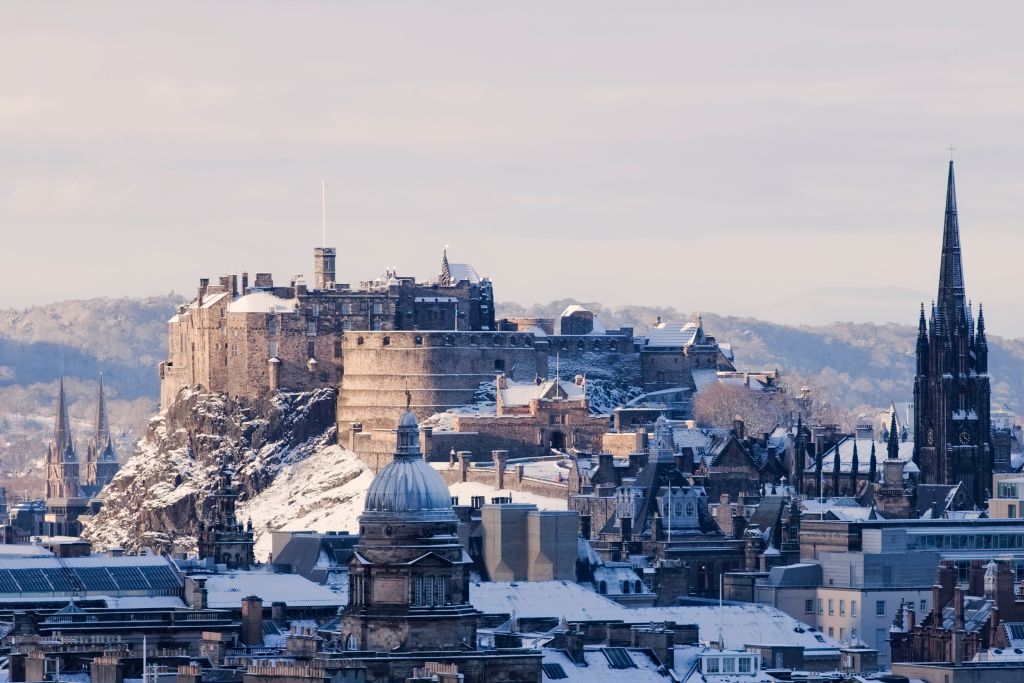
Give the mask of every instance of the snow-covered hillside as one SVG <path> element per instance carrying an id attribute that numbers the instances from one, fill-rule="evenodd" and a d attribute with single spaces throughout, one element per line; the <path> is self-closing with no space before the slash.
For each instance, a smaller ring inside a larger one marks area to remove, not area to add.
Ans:
<path id="1" fill-rule="evenodd" d="M 99 549 L 118 545 L 132 551 L 147 546 L 165 551 L 194 552 L 197 525 L 223 459 L 228 458 L 236 467 L 235 486 L 239 493 L 238 520 L 253 520 L 257 560 L 266 560 L 270 554 L 272 529 L 358 532 L 358 521 L 373 474 L 356 454 L 335 444 L 334 391 L 284 394 L 257 401 L 236 402 L 223 395 L 184 391 L 166 414 L 152 419 L 146 436 L 105 492 L 106 502 L 102 512 L 87 523 L 84 535 Z M 472 496 L 510 496 L 517 502 L 532 503 L 543 509 L 566 509 L 566 500 L 499 490 L 481 483 L 461 483 L 451 486 L 452 494 L 467 504 Z"/>

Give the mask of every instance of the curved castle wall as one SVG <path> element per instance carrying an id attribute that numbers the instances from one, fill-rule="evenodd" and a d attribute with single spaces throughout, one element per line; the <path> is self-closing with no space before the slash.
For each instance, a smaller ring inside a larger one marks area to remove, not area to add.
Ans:
<path id="1" fill-rule="evenodd" d="M 411 398 L 410 408 L 420 420 L 439 412 L 472 403 L 481 383 L 494 381 L 497 372 L 503 372 L 513 380 L 528 381 L 547 375 L 547 342 L 528 333 L 504 332 L 370 331 L 346 333 L 342 340 L 344 364 L 338 399 L 338 419 L 339 441 L 344 444 L 353 423 L 359 423 L 363 430 L 395 428 L 397 418 L 405 407 L 407 389 Z"/>

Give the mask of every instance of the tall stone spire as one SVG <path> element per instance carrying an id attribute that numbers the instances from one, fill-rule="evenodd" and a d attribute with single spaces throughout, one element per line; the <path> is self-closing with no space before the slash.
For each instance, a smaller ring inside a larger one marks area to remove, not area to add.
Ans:
<path id="1" fill-rule="evenodd" d="M 447 248 L 443 251 L 442 268 L 438 278 L 438 284 L 442 286 L 450 286 L 454 284 L 452 275 L 451 274 L 449 262 L 447 256 Z"/>
<path id="2" fill-rule="evenodd" d="M 960 240 L 956 199 L 953 160 L 949 161 L 944 228 L 937 301 L 940 310 L 946 322 L 947 329 L 953 329 L 966 316 L 966 297 L 963 277 Z"/>
<path id="3" fill-rule="evenodd" d="M 64 454 L 69 447 L 73 448 L 68 409 L 64 387 L 63 376 L 60 377 L 59 390 L 57 402 L 54 434 L 53 441 L 53 448 L 58 457 Z"/>
<path id="4" fill-rule="evenodd" d="M 893 411 L 891 421 L 888 438 L 887 449 L 887 459 L 892 460 L 898 459 L 899 455 L 899 437 L 895 411 Z"/>
<path id="5" fill-rule="evenodd" d="M 110 434 L 109 423 L 105 403 L 103 384 L 103 379 L 101 374 L 99 381 L 99 386 L 97 412 L 95 424 L 94 443 L 97 451 L 103 449 L 110 441 Z"/>

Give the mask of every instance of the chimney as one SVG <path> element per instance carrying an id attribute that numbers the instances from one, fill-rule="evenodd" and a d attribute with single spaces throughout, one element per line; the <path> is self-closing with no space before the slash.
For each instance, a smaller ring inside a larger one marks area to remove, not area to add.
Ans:
<path id="1" fill-rule="evenodd" d="M 912 603 L 907 610 L 906 619 L 907 619 L 906 624 L 907 624 L 906 629 L 908 633 L 913 632 L 916 622 L 916 613 Z"/>
<path id="2" fill-rule="evenodd" d="M 585 665 L 584 652 L 584 641 L 583 634 L 579 629 L 575 629 L 565 635 L 565 639 L 566 653 L 573 662 L 579 665 Z"/>
<path id="3" fill-rule="evenodd" d="M 969 568 L 969 573 L 968 594 L 976 597 L 984 596 L 985 592 L 984 583 L 985 569 L 983 561 L 979 560 L 971 560 Z"/>
<path id="4" fill-rule="evenodd" d="M 236 297 L 238 294 L 238 276 L 233 273 L 230 277 L 230 290 L 232 298 Z"/>
<path id="5" fill-rule="evenodd" d="M 1016 601 L 1014 591 L 1014 574 L 1008 562 L 1001 561 L 997 563 L 993 584 L 993 589 L 995 604 L 1005 621 L 1019 620 L 1020 616 L 1016 609 Z"/>
<path id="6" fill-rule="evenodd" d="M 259 646 L 263 644 L 262 622 L 263 620 L 262 599 L 256 596 L 251 595 L 243 599 L 241 605 L 242 618 L 241 631 L 241 639 L 244 644 L 248 646 Z"/>
<path id="7" fill-rule="evenodd" d="M 209 285 L 209 278 L 201 278 L 197 296 L 198 306 L 202 307 Z"/>
<path id="8" fill-rule="evenodd" d="M 249 277 L 248 272 L 243 272 L 241 275 L 241 281 L 242 293 L 243 295 L 248 294 L 249 284 Z"/>
<path id="9" fill-rule="evenodd" d="M 964 588 L 958 584 L 954 590 L 954 602 L 955 630 L 963 630 L 965 626 L 964 611 Z"/>
<path id="10" fill-rule="evenodd" d="M 953 599 L 955 582 L 955 575 L 956 571 L 952 562 L 947 560 L 940 561 L 938 574 L 939 578 L 938 582 L 941 588 L 939 606 L 940 610 Z"/>
<path id="11" fill-rule="evenodd" d="M 737 417 L 733 422 L 733 430 L 737 439 L 742 440 L 745 438 L 745 428 L 744 421 Z"/>

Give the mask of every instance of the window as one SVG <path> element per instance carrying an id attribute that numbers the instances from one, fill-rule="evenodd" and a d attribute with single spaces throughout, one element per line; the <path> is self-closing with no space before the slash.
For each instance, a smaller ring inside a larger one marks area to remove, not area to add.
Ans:
<path id="1" fill-rule="evenodd" d="M 704 659 L 705 669 L 704 668 L 705 673 L 719 673 L 719 660 L 713 657 L 709 657 Z"/>
<path id="2" fill-rule="evenodd" d="M 277 335 L 279 330 L 279 319 L 275 316 L 271 316 L 268 321 L 267 332 L 268 330 L 268 335 L 273 336 Z"/>
<path id="3" fill-rule="evenodd" d="M 307 336 L 316 336 L 317 332 L 317 322 L 314 318 L 307 321 Z"/>
<path id="4" fill-rule="evenodd" d="M 805 614 L 813 614 L 814 608 L 813 599 L 806 599 L 805 602 Z"/>
<path id="5" fill-rule="evenodd" d="M 307 341 L 307 357 L 311 359 L 315 358 L 315 342 L 311 341 Z"/>
<path id="6" fill-rule="evenodd" d="M 359 647 L 357 635 L 353 634 L 349 634 L 346 640 L 346 649 L 350 651 L 358 650 Z"/>
<path id="7" fill-rule="evenodd" d="M 1008 518 L 1014 518 L 1017 516 L 1016 511 L 1016 504 L 1008 504 L 1007 509 L 1008 510 L 1007 515 Z"/>
<path id="8" fill-rule="evenodd" d="M 857 601 L 855 600 L 851 600 L 851 605 L 850 603 L 851 610 L 851 614 L 852 618 L 857 616 Z"/>
<path id="9" fill-rule="evenodd" d="M 344 315 L 351 315 L 353 311 L 351 303 L 343 303 L 341 306 L 341 313 Z"/>
<path id="10" fill-rule="evenodd" d="M 320 307 L 318 304 L 314 304 L 311 308 L 311 312 L 314 317 L 318 317 L 320 313 Z"/>
<path id="11" fill-rule="evenodd" d="M 735 672 L 736 658 L 734 657 L 727 657 L 722 659 L 722 673 L 731 673 Z"/>
<path id="12" fill-rule="evenodd" d="M 421 576 L 413 576 L 413 586 L 412 605 L 422 605 L 423 587 L 423 581 Z"/>
<path id="13" fill-rule="evenodd" d="M 752 673 L 752 658 L 748 657 L 740 657 L 738 661 L 738 673 Z"/>
<path id="14" fill-rule="evenodd" d="M 927 604 L 926 600 L 922 599 L 921 601 L 920 599 L 920 611 L 923 615 L 927 610 Z"/>
<path id="15" fill-rule="evenodd" d="M 335 341 L 333 347 L 334 357 L 339 359 L 342 355 L 342 343 L 339 341 Z"/>
<path id="16" fill-rule="evenodd" d="M 834 615 L 835 611 L 834 610 L 834 600 L 832 599 L 828 599 L 828 614 L 830 615 Z"/>
<path id="17" fill-rule="evenodd" d="M 695 507 L 693 503 L 687 503 L 686 508 L 686 515 L 691 517 L 694 516 L 695 512 Z"/>
<path id="18" fill-rule="evenodd" d="M 839 602 L 839 612 L 840 616 L 845 616 L 846 614 L 846 610 L 845 599 L 840 599 Z"/>
<path id="19" fill-rule="evenodd" d="M 819 615 L 823 615 L 823 600 L 819 598 L 818 600 L 817 598 L 817 611 Z"/>
<path id="20" fill-rule="evenodd" d="M 437 597 L 436 604 L 441 605 L 445 605 L 449 603 L 447 596 L 447 584 L 446 577 L 441 576 L 437 580 Z"/>
<path id="21" fill-rule="evenodd" d="M 383 314 L 383 307 L 381 303 L 374 303 L 372 309 L 373 314 L 378 315 Z"/>
<path id="22" fill-rule="evenodd" d="M 840 627 L 840 641 L 845 641 L 845 629 L 844 627 Z"/>
<path id="23" fill-rule="evenodd" d="M 433 577 L 424 577 L 424 605 L 431 606 L 434 604 L 434 582 Z"/>
<path id="24" fill-rule="evenodd" d="M 886 612 L 885 605 L 885 600 L 876 601 L 876 616 L 885 616 Z"/>
<path id="25" fill-rule="evenodd" d="M 857 639 L 857 629 L 855 628 L 851 628 L 851 640 L 856 641 Z"/>
<path id="26" fill-rule="evenodd" d="M 268 341 L 268 353 L 269 357 L 277 357 L 279 349 L 277 341 Z"/>
<path id="27" fill-rule="evenodd" d="M 828 634 L 830 638 L 834 638 L 834 627 L 830 627 L 832 626 L 828 627 Z"/>
<path id="28" fill-rule="evenodd" d="M 352 325 L 352 321 L 346 320 L 342 322 L 342 329 L 345 330 L 351 330 L 353 329 Z"/>

